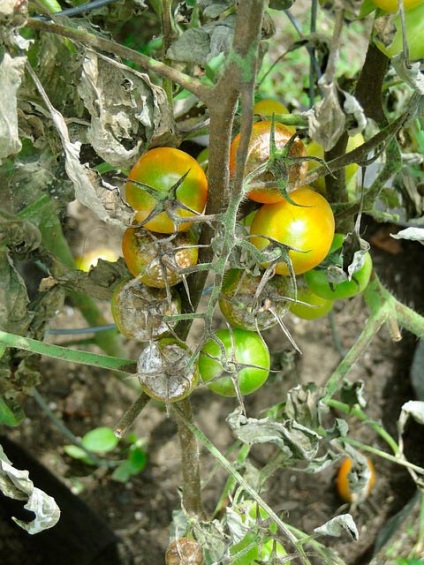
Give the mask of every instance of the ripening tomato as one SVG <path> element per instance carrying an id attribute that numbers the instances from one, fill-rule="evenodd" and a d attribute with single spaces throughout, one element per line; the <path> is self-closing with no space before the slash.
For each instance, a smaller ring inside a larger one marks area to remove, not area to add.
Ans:
<path id="1" fill-rule="evenodd" d="M 197 239 L 192 230 L 169 235 L 154 234 L 143 228 L 134 226 L 127 228 L 122 239 L 122 249 L 125 262 L 131 274 L 136 277 L 143 283 L 151 287 L 162 288 L 178 284 L 182 279 L 181 270 L 197 265 L 198 255 Z"/>
<path id="2" fill-rule="evenodd" d="M 255 176 L 252 182 L 286 181 L 288 191 L 293 190 L 306 174 L 308 169 L 307 162 L 302 159 L 306 154 L 306 150 L 302 141 L 298 139 L 294 140 L 288 155 L 288 159 L 300 159 L 296 162 L 284 164 L 285 157 L 270 156 L 270 142 L 272 121 L 261 121 L 253 124 L 247 159 L 244 172 L 244 177 L 255 171 L 258 167 L 267 164 L 267 170 Z M 254 201 L 262 203 L 273 203 L 283 201 L 284 197 L 277 188 L 255 189 L 248 192 L 247 197 Z M 281 123 L 274 123 L 275 144 L 279 155 L 283 150 L 294 133 Z M 232 142 L 230 150 L 230 175 L 234 176 L 236 165 L 236 156 L 241 134 L 237 134 Z"/>
<path id="3" fill-rule="evenodd" d="M 179 401 L 189 395 L 197 385 L 199 373 L 197 362 L 189 363 L 193 354 L 185 343 L 175 339 L 166 337 L 151 343 L 141 352 L 137 362 L 137 374 L 142 388 L 147 395 L 154 399 L 167 403 Z"/>
<path id="4" fill-rule="evenodd" d="M 345 299 L 350 298 L 364 291 L 368 284 L 371 276 L 373 265 L 370 253 L 366 251 L 362 267 L 352 275 L 352 279 L 334 283 L 329 281 L 327 267 L 322 269 L 318 268 L 311 270 L 304 274 L 304 279 L 309 289 L 314 293 L 323 298 L 328 300 Z M 335 252 L 340 251 L 335 263 L 343 265 L 343 260 L 341 256 L 343 241 L 345 236 L 342 234 L 335 234 L 332 245 L 329 252 L 329 256 L 334 256 Z"/>
<path id="5" fill-rule="evenodd" d="M 293 285 L 288 277 L 276 275 L 263 284 L 261 276 L 253 276 L 242 269 L 230 269 L 225 274 L 219 301 L 219 306 L 222 314 L 232 327 L 255 331 L 261 331 L 274 327 L 284 315 L 288 308 L 287 298 L 293 296 Z"/>
<path id="6" fill-rule="evenodd" d="M 290 193 L 290 198 L 298 205 L 292 204 L 287 200 L 273 204 L 265 204 L 257 212 L 251 224 L 251 241 L 259 250 L 263 250 L 270 245 L 269 240 L 260 236 L 266 236 L 293 248 L 289 253 L 294 273 L 301 274 L 315 267 L 325 258 L 330 248 L 334 235 L 335 223 L 332 210 L 325 198 L 307 186 Z M 289 275 L 288 265 L 283 261 L 276 264 L 275 272 L 280 275 Z"/>
<path id="7" fill-rule="evenodd" d="M 268 347 L 258 333 L 235 328 L 234 330 L 224 329 L 219 330 L 203 345 L 199 358 L 199 369 L 202 380 L 208 383 L 208 387 L 214 392 L 223 396 L 233 397 L 237 395 L 233 380 L 236 380 L 241 395 L 247 395 L 259 389 L 268 378 L 270 366 L 270 357 Z"/>
<path id="8" fill-rule="evenodd" d="M 396 12 L 399 7 L 398 0 L 372 0 L 375 5 L 381 9 L 388 12 Z M 406 11 L 410 10 L 415 7 L 423 3 L 424 3 L 424 0 L 403 0 L 403 4 Z"/>
<path id="9" fill-rule="evenodd" d="M 135 220 L 139 223 L 144 222 L 154 210 L 159 201 L 163 202 L 169 197 L 168 203 L 175 201 L 175 215 L 181 218 L 191 217 L 198 213 L 202 213 L 206 203 L 208 186 L 206 176 L 201 166 L 193 157 L 178 149 L 167 147 L 159 147 L 148 151 L 141 156 L 130 172 L 125 187 L 125 201 L 137 212 Z M 190 222 L 176 223 L 166 211 L 160 211 L 144 224 L 145 229 L 160 233 L 172 233 L 176 231 L 185 231 L 191 226 Z M 157 193 L 157 198 L 141 186 L 146 185 L 155 193 Z M 189 210 L 177 205 L 178 202 L 190 209 Z"/>
<path id="10" fill-rule="evenodd" d="M 291 312 L 301 319 L 314 320 L 322 317 L 328 314 L 332 310 L 334 303 L 332 300 L 328 300 L 317 295 L 308 288 L 304 286 L 299 286 L 298 283 L 297 294 L 297 301 L 291 303 L 289 308 Z"/>
<path id="11" fill-rule="evenodd" d="M 370 458 L 364 458 L 363 464 L 357 462 L 356 466 L 352 468 L 353 463 L 351 458 L 347 457 L 343 461 L 338 471 L 336 482 L 337 491 L 339 495 L 344 501 L 357 504 L 362 502 L 367 498 L 375 483 L 376 477 L 374 466 Z"/>

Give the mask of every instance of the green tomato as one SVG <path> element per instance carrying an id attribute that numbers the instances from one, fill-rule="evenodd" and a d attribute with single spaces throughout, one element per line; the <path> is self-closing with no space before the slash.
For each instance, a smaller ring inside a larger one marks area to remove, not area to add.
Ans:
<path id="1" fill-rule="evenodd" d="M 268 348 L 260 335 L 254 332 L 236 328 L 232 330 L 226 329 L 219 330 L 204 344 L 199 357 L 199 370 L 201 378 L 208 383 L 208 387 L 214 392 L 223 396 L 233 397 L 237 395 L 233 379 L 237 379 L 238 387 L 242 395 L 247 395 L 259 389 L 268 378 L 270 366 L 270 357 Z"/>
<path id="2" fill-rule="evenodd" d="M 411 61 L 417 61 L 424 58 L 424 4 L 423 2 L 405 12 L 405 20 L 406 38 L 409 48 L 409 56 Z M 401 52 L 403 47 L 402 28 L 400 15 L 397 15 L 393 22 L 396 28 L 396 32 L 391 43 L 384 45 L 381 41 L 376 40 L 377 47 L 390 58 L 392 58 Z"/>
<path id="3" fill-rule="evenodd" d="M 325 298 L 319 296 L 306 287 L 297 288 L 297 302 L 292 302 L 289 308 L 291 312 L 301 319 L 314 320 L 322 317 L 329 313 L 332 310 L 334 302 Z"/>
<path id="4" fill-rule="evenodd" d="M 371 256 L 367 251 L 364 259 L 364 263 L 360 270 L 353 274 L 352 279 L 337 283 L 329 282 L 326 269 L 314 269 L 304 274 L 304 279 L 309 289 L 317 295 L 328 300 L 345 299 L 352 297 L 364 291 L 369 282 L 373 266 Z M 336 234 L 333 241 L 329 254 L 330 255 L 341 248 L 343 244 L 344 234 Z"/>

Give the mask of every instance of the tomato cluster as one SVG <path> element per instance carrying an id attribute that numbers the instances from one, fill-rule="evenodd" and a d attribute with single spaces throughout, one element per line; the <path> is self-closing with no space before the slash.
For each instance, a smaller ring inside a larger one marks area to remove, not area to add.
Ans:
<path id="1" fill-rule="evenodd" d="M 284 330 L 282 319 L 288 309 L 301 318 L 314 319 L 329 313 L 335 300 L 347 298 L 363 291 L 369 280 L 373 263 L 368 252 L 356 257 L 353 271 L 345 256 L 345 236 L 336 233 L 333 212 L 325 197 L 312 187 L 302 185 L 308 169 L 307 150 L 295 131 L 275 121 L 275 115 L 287 114 L 287 108 L 275 101 L 263 101 L 255 106 L 254 113 L 261 119 L 253 124 L 244 171 L 244 194 L 260 208 L 243 220 L 238 228 L 252 262 L 226 271 L 219 296 L 219 306 L 228 327 L 209 334 L 196 361 L 190 349 L 173 334 L 175 323 L 165 321 L 177 317 L 181 310 L 180 298 L 174 287 L 183 281 L 185 274 L 195 270 L 198 258 L 197 224 L 201 221 L 207 197 L 207 150 L 198 161 L 179 149 L 161 147 L 145 152 L 130 171 L 124 190 L 124 199 L 134 211 L 133 221 L 123 234 L 122 245 L 123 257 L 133 278 L 121 283 L 113 294 L 112 312 L 118 328 L 124 336 L 150 344 L 142 350 L 138 363 L 140 382 L 146 393 L 154 398 L 168 402 L 178 401 L 192 391 L 200 377 L 210 390 L 224 396 L 242 396 L 257 391 L 269 377 L 270 353 L 260 333 L 279 323 Z M 240 135 L 236 135 L 230 147 L 230 179 L 234 179 Z"/>
<path id="2" fill-rule="evenodd" d="M 114 291 L 111 302 L 112 313 L 118 330 L 127 338 L 150 343 L 141 352 L 138 362 L 138 373 L 142 389 L 154 399 L 169 402 L 175 402 L 189 395 L 198 382 L 198 364 L 191 360 L 192 354 L 184 342 L 171 335 L 176 322 L 166 322 L 166 317 L 174 317 L 181 313 L 181 299 L 173 287 L 182 281 L 186 270 L 196 266 L 198 258 L 197 236 L 192 226 L 194 217 L 202 214 L 206 203 L 208 186 L 206 176 L 202 168 L 194 158 L 179 149 L 167 147 L 160 147 L 148 151 L 141 156 L 129 173 L 123 196 L 126 202 L 134 211 L 133 223 L 125 230 L 122 240 L 122 250 L 124 259 L 129 271 L 134 278 L 123 281 Z"/>

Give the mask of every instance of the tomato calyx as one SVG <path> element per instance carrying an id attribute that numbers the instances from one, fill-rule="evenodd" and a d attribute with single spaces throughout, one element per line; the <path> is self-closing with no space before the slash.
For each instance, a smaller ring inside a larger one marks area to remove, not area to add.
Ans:
<path id="1" fill-rule="evenodd" d="M 179 211 L 183 210 L 195 216 L 201 216 L 201 214 L 180 201 L 177 196 L 177 191 L 191 171 L 189 168 L 179 179 L 179 180 L 170 187 L 167 192 L 161 192 L 148 185 L 132 179 L 128 180 L 127 184 L 136 186 L 144 190 L 156 200 L 153 208 L 147 216 L 142 219 L 140 217 L 140 213 L 136 212 L 135 218 L 141 228 L 160 214 L 166 212 L 176 226 L 185 224 L 191 219 L 186 217 L 182 218 L 179 214 Z"/>
<path id="2" fill-rule="evenodd" d="M 296 189 L 297 179 L 290 178 L 291 168 L 295 165 L 302 164 L 306 158 L 296 156 L 295 145 L 299 134 L 294 132 L 283 147 L 278 147 L 276 141 L 274 116 L 272 116 L 271 124 L 269 134 L 269 156 L 266 161 L 258 166 L 245 176 L 244 183 L 244 192 L 247 194 L 253 190 L 257 190 L 268 189 L 275 190 L 284 198 L 294 205 L 298 205 L 289 197 L 289 191 Z M 255 183 L 254 180 L 261 176 L 267 180 L 264 182 Z"/>

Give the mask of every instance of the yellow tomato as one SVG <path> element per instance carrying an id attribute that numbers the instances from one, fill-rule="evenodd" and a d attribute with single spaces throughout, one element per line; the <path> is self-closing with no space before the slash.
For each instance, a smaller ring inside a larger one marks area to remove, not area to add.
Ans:
<path id="1" fill-rule="evenodd" d="M 269 118 L 274 114 L 288 114 L 290 113 L 287 107 L 282 103 L 276 100 L 270 99 L 264 99 L 255 103 L 253 110 L 254 114 L 257 114 Z M 296 130 L 294 126 L 285 126 L 294 134 Z"/>
<path id="2" fill-rule="evenodd" d="M 97 265 L 99 259 L 105 260 L 111 262 L 116 262 L 119 257 L 112 249 L 104 248 L 100 248 L 86 253 L 82 256 L 76 257 L 75 262 L 77 269 L 87 272 L 93 267 Z"/>

